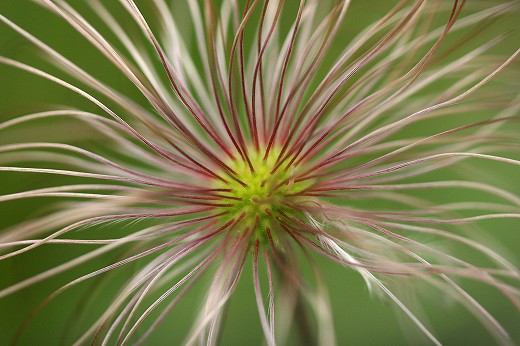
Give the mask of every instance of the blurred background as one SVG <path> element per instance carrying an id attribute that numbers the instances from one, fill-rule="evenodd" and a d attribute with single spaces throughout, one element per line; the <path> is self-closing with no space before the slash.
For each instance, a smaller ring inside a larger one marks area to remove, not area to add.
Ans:
<path id="1" fill-rule="evenodd" d="M 355 272 L 318 257 L 317 261 L 327 282 L 334 314 L 338 345 L 379 345 L 428 344 L 402 314 L 398 313 L 390 301 L 371 295 L 361 277 Z M 108 280 L 93 280 L 66 291 L 38 313 L 19 340 L 19 345 L 67 345 L 101 312 L 117 291 L 117 276 L 126 281 L 127 272 L 119 271 Z M 30 32 L 95 76 L 142 104 L 147 102 L 130 83 L 100 54 L 66 23 L 28 0 L 1 0 L 0 13 Z M 57 85 L 0 63 L 0 122 L 62 104 L 99 113 L 97 108 L 79 96 Z M 435 336 L 448 345 L 490 345 L 496 343 L 479 322 L 458 303 L 427 285 L 419 285 L 417 298 L 430 322 Z M 124 254 L 110 253 L 56 277 L 39 283 L 0 300 L 0 345 L 9 344 L 18 329 L 37 306 L 57 288 L 82 275 L 112 262 Z M 254 296 L 251 266 L 247 266 L 228 311 L 222 338 L 222 345 L 239 345 L 262 344 L 263 337 Z M 4 261 L 0 261 L 0 290 L 74 258 L 88 250 L 81 246 L 48 245 Z M 86 128 L 81 131 L 64 119 L 50 123 L 43 121 L 0 133 L 0 145 L 27 140 L 78 143 L 90 148 L 96 148 L 98 139 L 95 133 Z M 206 275 L 147 340 L 146 345 L 175 345 L 183 342 L 212 278 Z M 330 51 L 339 53 L 344 45 L 361 30 L 384 15 L 398 1 L 390 0 L 353 0 L 346 20 Z M 504 219 L 485 222 L 481 225 L 488 235 L 489 245 L 518 266 L 520 235 L 520 221 Z M 64 75 L 45 61 L 34 46 L 4 24 L 0 24 L 0 55 L 23 61 L 60 76 Z M 493 289 L 467 281 L 468 287 L 511 333 L 515 341 L 520 343 L 520 329 L 517 310 Z M 47 214 L 55 208 L 50 203 L 57 200 L 40 198 L 0 203 L 0 231 L 23 221 Z M 509 33 L 508 37 L 494 49 L 493 54 L 506 57 L 516 50 L 520 41 L 517 10 L 488 25 L 475 42 L 483 42 L 502 33 Z M 0 172 L 0 195 L 74 182 L 74 178 Z M 476 172 L 486 180 L 520 196 L 519 168 L 479 162 L 466 165 L 469 172 Z M 170 1 L 180 28 L 189 24 L 185 0 Z M 505 1 L 469 1 L 464 13 L 470 13 Z M 116 15 L 130 34 L 139 34 L 129 18 Z M 104 227 L 94 231 L 117 235 L 120 230 Z M 105 6 L 118 10 L 117 0 L 107 0 Z M 152 18 L 144 1 L 140 2 L 146 17 Z M 294 334 L 290 343 L 296 345 L 304 343 Z M 511 67 L 513 75 L 518 75 L 518 61 Z M 124 227 L 127 232 L 143 225 Z M 76 8 L 88 11 L 81 1 Z M 444 196 L 431 197 L 441 200 Z M 443 1 L 448 7 L 451 1 Z"/>

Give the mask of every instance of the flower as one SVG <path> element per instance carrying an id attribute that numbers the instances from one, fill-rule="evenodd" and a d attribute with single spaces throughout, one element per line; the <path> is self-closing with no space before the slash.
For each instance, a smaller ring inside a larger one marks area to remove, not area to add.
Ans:
<path id="1" fill-rule="evenodd" d="M 2 14 L 0 21 L 44 53 L 51 66 L 19 57 L 0 57 L 6 68 L 35 75 L 71 91 L 90 104 L 71 98 L 70 104 L 17 116 L 0 124 L 0 133 L 16 135 L 0 146 L 0 172 L 32 181 L 29 189 L 3 193 L 0 203 L 43 197 L 43 211 L 33 214 L 31 203 L 23 204 L 27 219 L 5 226 L 0 234 L 0 261 L 35 260 L 39 250 L 52 247 L 75 253 L 65 262 L 56 253 L 51 268 L 0 287 L 0 298 L 7 298 L 43 281 L 53 283 L 53 292 L 41 301 L 14 335 L 15 343 L 23 339 L 41 313 L 69 291 L 96 282 L 80 299 L 78 319 L 65 328 L 76 344 L 142 344 L 172 314 L 177 321 L 191 320 L 191 330 L 184 330 L 185 343 L 218 344 L 230 302 L 249 265 L 259 318 L 246 315 L 247 320 L 259 320 L 267 345 L 285 344 L 297 329 L 303 342 L 330 345 L 336 342 L 327 280 L 320 269 L 335 263 L 359 273 L 372 293 L 390 301 L 431 343 L 442 344 L 417 306 L 407 302 L 408 293 L 419 292 L 420 302 L 432 308 L 432 287 L 466 307 L 500 344 L 514 343 L 503 322 L 496 319 L 470 285 L 478 283 L 512 303 L 516 316 L 520 306 L 518 269 L 478 235 L 486 220 L 519 219 L 520 198 L 514 189 L 487 177 L 509 167 L 518 173 L 518 79 L 514 77 L 519 49 L 502 59 L 491 53 L 508 35 L 479 39 L 493 21 L 517 7 L 513 1 L 482 9 L 467 8 L 466 1 L 402 1 L 356 37 L 349 38 L 349 1 L 185 1 L 168 5 L 162 0 L 137 5 L 131 0 L 108 4 L 95 0 L 79 5 L 61 0 L 36 0 L 38 4 L 60 17 L 87 51 L 91 45 L 106 59 L 84 67 Z M 202 285 L 207 291 L 196 315 L 187 317 L 177 306 Z M 329 260 L 328 264 L 316 259 L 316 254 Z M 68 272 L 73 274 L 64 284 L 62 279 Z M 110 255 L 110 264 L 100 265 Z"/>

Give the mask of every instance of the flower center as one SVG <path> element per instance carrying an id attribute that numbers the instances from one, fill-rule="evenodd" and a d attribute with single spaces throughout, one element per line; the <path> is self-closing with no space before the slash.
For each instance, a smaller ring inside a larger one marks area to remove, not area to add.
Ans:
<path id="1" fill-rule="evenodd" d="M 309 186 L 309 182 L 295 182 L 294 178 L 297 167 L 287 167 L 287 159 L 279 168 L 277 166 L 281 150 L 273 147 L 265 158 L 265 149 L 257 151 L 253 149 L 247 153 L 249 162 L 241 156 L 226 163 L 236 174 L 233 180 L 231 173 L 221 174 L 228 182 L 216 180 L 216 188 L 224 190 L 225 195 L 231 197 L 222 210 L 225 214 L 222 220 L 227 221 L 236 220 L 240 225 L 239 229 L 253 230 L 256 239 L 266 239 L 265 232 L 267 228 L 273 230 L 273 225 L 278 224 L 277 219 L 294 217 L 301 212 L 297 205 L 298 194 Z"/>

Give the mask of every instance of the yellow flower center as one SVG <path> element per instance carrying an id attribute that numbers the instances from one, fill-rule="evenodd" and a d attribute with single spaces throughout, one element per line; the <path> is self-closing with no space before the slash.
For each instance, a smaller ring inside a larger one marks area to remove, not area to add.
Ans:
<path id="1" fill-rule="evenodd" d="M 297 167 L 287 167 L 288 159 L 279 168 L 277 165 L 281 151 L 279 148 L 272 148 L 265 159 L 265 148 L 258 151 L 253 149 L 247 153 L 249 161 L 240 157 L 225 163 L 236 173 L 234 180 L 229 172 L 219 174 L 228 181 L 226 182 L 216 180 L 215 188 L 226 190 L 225 194 L 231 197 L 228 207 L 221 207 L 222 211 L 226 213 L 223 217 L 224 221 L 239 220 L 240 229 L 253 229 L 255 239 L 265 240 L 266 228 L 273 230 L 273 225 L 278 225 L 278 218 L 296 217 L 301 212 L 298 208 L 297 194 L 308 188 L 311 182 L 295 182 L 294 178 L 296 174 Z"/>

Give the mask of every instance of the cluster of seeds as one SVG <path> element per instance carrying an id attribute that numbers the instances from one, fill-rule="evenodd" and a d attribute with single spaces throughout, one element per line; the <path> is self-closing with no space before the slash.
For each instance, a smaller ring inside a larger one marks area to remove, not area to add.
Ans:
<path id="1" fill-rule="evenodd" d="M 227 164 L 231 171 L 218 175 L 226 178 L 219 180 L 215 179 L 215 188 L 224 194 L 226 201 L 221 207 L 224 221 L 228 222 L 234 220 L 240 225 L 237 229 L 253 231 L 252 240 L 266 240 L 266 232 L 273 229 L 272 222 L 281 216 L 285 219 L 299 216 L 302 211 L 301 205 L 302 201 L 300 194 L 306 190 L 313 182 L 309 180 L 294 182 L 294 176 L 299 167 L 285 164 L 280 165 L 281 150 L 273 147 L 270 151 L 250 149 L 245 155 L 229 160 Z"/>

